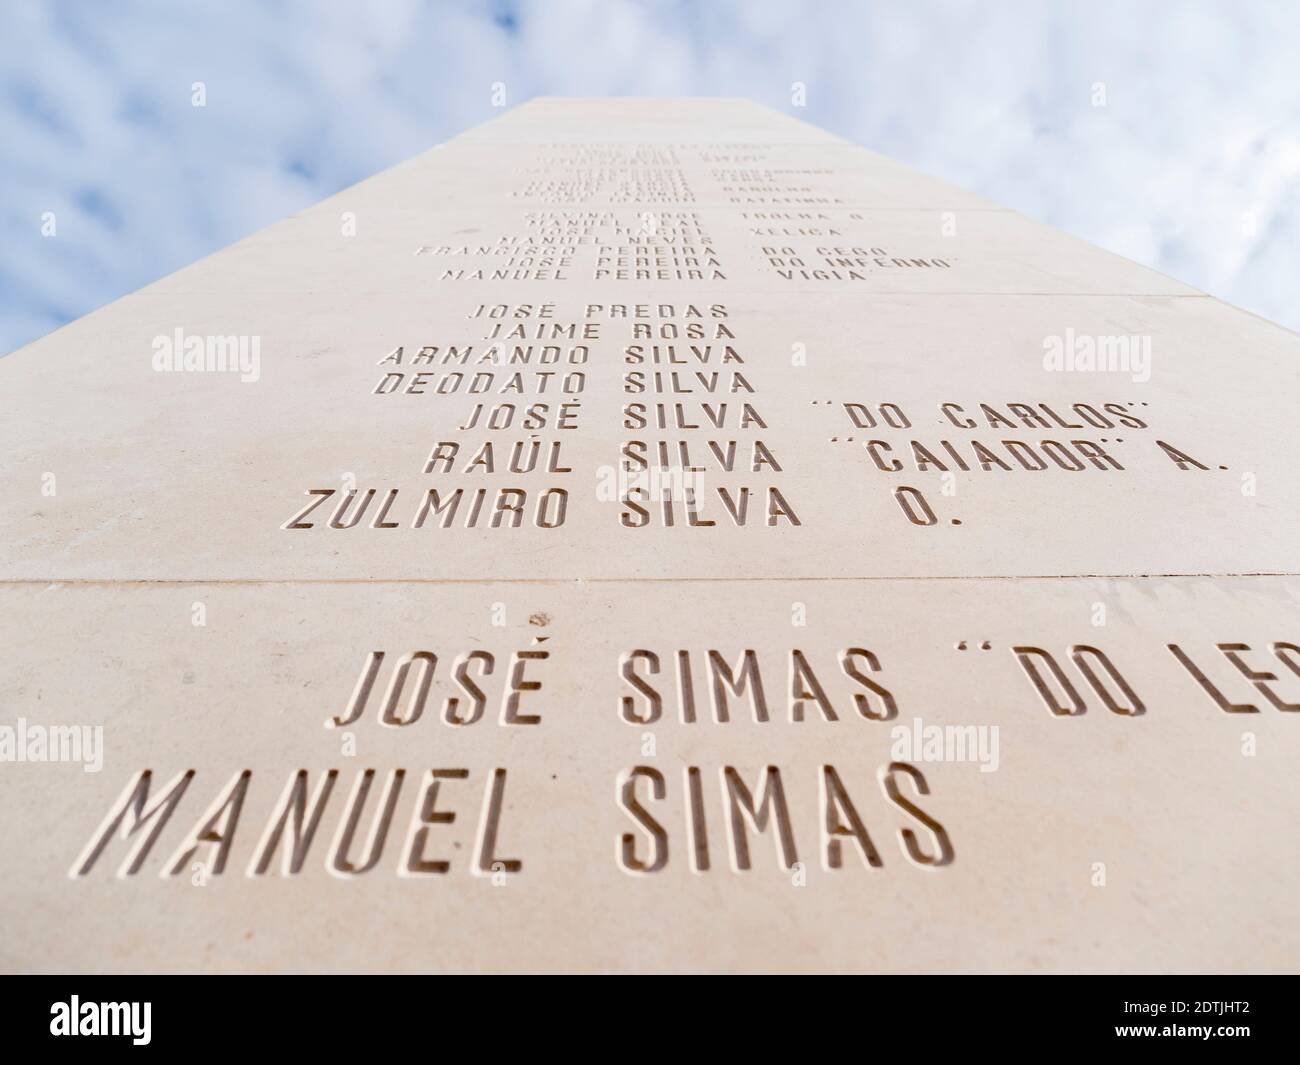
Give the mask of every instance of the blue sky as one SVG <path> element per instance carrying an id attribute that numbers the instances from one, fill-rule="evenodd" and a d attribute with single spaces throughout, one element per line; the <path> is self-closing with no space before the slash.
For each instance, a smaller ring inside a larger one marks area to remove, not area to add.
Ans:
<path id="1" fill-rule="evenodd" d="M 1300 328 L 1300 302 L 1294 298 L 1300 242 L 1300 4 L 1289 2 L 924 2 L 636 2 L 632 0 L 547 0 L 489 3 L 376 0 L 353 4 L 284 0 L 4 2 L 0 9 L 0 353 L 9 350 L 493 115 L 491 85 L 503 81 L 511 106 L 535 95 L 742 95 L 769 104 L 1148 265 L 1292 328 Z M 790 85 L 807 85 L 807 107 L 791 108 Z M 206 107 L 191 106 L 193 83 L 205 84 Z"/>

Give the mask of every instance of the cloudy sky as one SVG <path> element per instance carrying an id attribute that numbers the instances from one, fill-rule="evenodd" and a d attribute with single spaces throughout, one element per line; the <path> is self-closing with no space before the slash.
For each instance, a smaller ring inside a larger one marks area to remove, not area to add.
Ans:
<path id="1" fill-rule="evenodd" d="M 1300 4 L 1289 0 L 1070 2 L 904 2 L 567 0 L 300 2 L 296 0 L 5 2 L 0 7 L 0 353 L 9 350 L 493 115 L 491 83 L 504 82 L 511 106 L 535 95 L 740 95 L 782 109 L 1294 328 L 1300 328 L 1300 301 L 1294 298 L 1300 254 Z M 807 107 L 791 108 L 791 83 L 807 85 Z M 193 83 L 206 86 L 206 107 L 191 106 Z"/>

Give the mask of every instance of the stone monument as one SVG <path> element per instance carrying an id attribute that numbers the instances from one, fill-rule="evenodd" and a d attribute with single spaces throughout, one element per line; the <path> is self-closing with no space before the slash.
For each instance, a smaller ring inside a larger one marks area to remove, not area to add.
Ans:
<path id="1" fill-rule="evenodd" d="M 0 848 L 7 868 L 0 955 L 7 971 L 1234 971 L 1296 968 L 1300 798 L 1300 496 L 1294 416 L 1300 346 L 1292 332 L 786 116 L 740 100 L 537 99 L 180 271 L 0 360 L 0 441 L 8 473 L 0 514 Z"/>

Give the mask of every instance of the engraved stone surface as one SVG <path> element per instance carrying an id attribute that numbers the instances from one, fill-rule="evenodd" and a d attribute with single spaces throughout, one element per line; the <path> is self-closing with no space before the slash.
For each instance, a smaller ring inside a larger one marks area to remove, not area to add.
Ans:
<path id="1" fill-rule="evenodd" d="M 535 100 L 0 359 L 0 440 L 10 477 L 0 504 L 0 849 L 7 869 L 0 962 L 6 970 L 1221 971 L 1295 969 L 1300 953 L 1296 762 L 1300 754 L 1300 482 L 1293 471 L 1300 344 L 1291 332 L 807 125 L 742 100 Z"/>

